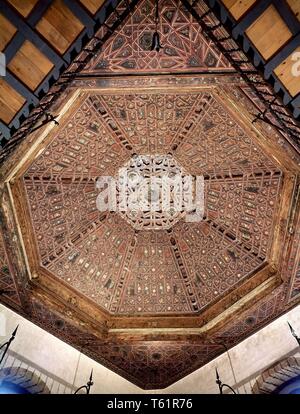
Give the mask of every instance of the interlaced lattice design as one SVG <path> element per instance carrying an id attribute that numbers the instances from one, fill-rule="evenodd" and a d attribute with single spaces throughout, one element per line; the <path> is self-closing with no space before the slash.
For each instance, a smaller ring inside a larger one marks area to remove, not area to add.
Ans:
<path id="1" fill-rule="evenodd" d="M 105 47 L 99 56 L 94 57 L 86 69 L 90 73 L 120 72 L 141 71 L 146 72 L 183 70 L 191 72 L 205 70 L 217 71 L 232 70 L 226 59 L 222 57 L 214 47 L 213 43 L 203 37 L 201 28 L 179 1 L 174 0 L 160 1 L 160 20 L 158 29 L 161 34 L 161 43 L 163 47 L 158 54 L 154 51 L 151 52 L 152 35 L 155 30 L 155 22 L 154 18 L 155 0 L 144 0 L 119 28 L 105 45 Z M 104 34 L 105 28 L 101 28 L 98 37 Z"/>
<path id="2" fill-rule="evenodd" d="M 26 189 L 31 211 L 31 217 L 43 265 L 53 260 L 66 249 L 70 248 L 77 239 L 85 234 L 90 225 L 96 222 L 99 216 L 95 201 L 97 194 L 94 181 L 89 180 L 78 182 L 73 182 L 67 179 L 58 179 L 54 180 L 42 179 L 27 176 L 25 180 Z"/>
<path id="3" fill-rule="evenodd" d="M 300 263 L 299 263 L 297 272 L 295 278 L 295 282 L 293 288 L 294 289 L 293 292 L 293 296 L 299 295 L 300 291 Z"/>
<path id="4" fill-rule="evenodd" d="M 195 123 L 197 113 L 199 121 L 208 109 L 208 105 L 211 95 L 207 92 L 199 92 L 191 94 L 181 93 L 164 93 L 163 91 L 159 93 L 139 93 L 132 91 L 131 93 L 102 95 L 99 94 L 92 97 L 93 103 L 99 113 L 104 116 L 105 122 L 109 124 L 114 123 L 118 132 L 119 140 L 121 136 L 123 145 L 134 147 L 134 152 L 138 154 L 165 154 L 170 151 L 171 143 L 176 140 L 179 133 L 188 127 L 191 117 Z"/>
<path id="5" fill-rule="evenodd" d="M 252 252 L 261 258 L 266 257 L 269 247 L 274 210 L 277 202 L 281 187 L 281 175 L 277 173 L 272 174 L 266 173 L 264 174 L 246 174 L 240 177 L 214 179 L 205 181 L 205 187 L 206 191 L 205 198 L 207 217 L 208 221 L 216 223 L 218 228 L 226 233 L 233 240 L 240 241 Z"/>
<path id="6" fill-rule="evenodd" d="M 68 321 L 63 321 L 60 316 L 38 301 L 34 300 L 34 319 L 35 323 L 41 324 L 56 336 L 63 337 L 65 341 L 74 345 L 79 349 L 83 350 L 85 354 L 107 367 L 113 370 L 144 389 L 161 389 L 188 374 L 219 354 L 222 350 L 222 345 L 211 343 L 191 343 L 185 340 L 179 342 L 173 341 L 164 341 L 163 343 L 159 341 L 134 341 L 130 342 L 105 340 L 85 331 L 79 326 L 72 324 Z"/>
<path id="7" fill-rule="evenodd" d="M 151 229 L 159 230 L 168 229 L 181 219 L 185 217 L 188 211 L 188 204 L 189 196 L 195 200 L 196 181 L 191 176 L 191 181 L 186 173 L 170 155 L 153 155 L 155 156 L 144 155 L 140 156 L 136 155 L 131 158 L 131 160 L 122 167 L 117 178 L 117 210 L 121 216 L 133 226 L 136 230 Z"/>
<path id="8" fill-rule="evenodd" d="M 84 36 L 79 47 L 81 51 L 75 59 L 71 58 L 72 60 L 71 64 L 64 70 L 64 64 L 60 67 L 61 63 L 55 69 L 55 74 L 46 81 L 45 85 L 36 97 L 38 98 L 39 102 L 38 106 L 32 108 L 32 100 L 28 101 L 24 109 L 17 114 L 16 118 L 13 122 L 13 126 L 8 132 L 9 141 L 0 134 L 0 164 L 4 161 L 5 157 L 12 153 L 12 152 L 22 140 L 35 130 L 48 123 L 53 121 L 53 116 L 49 111 L 52 106 L 64 92 L 73 80 L 85 67 L 92 57 L 93 58 L 118 27 L 134 9 L 139 0 L 120 0 L 114 5 L 111 3 L 105 7 L 105 21 L 103 21 L 101 12 L 97 23 L 94 27 L 96 31 L 99 22 L 104 27 L 101 38 L 94 36 L 91 41 L 88 36 Z M 70 52 L 70 56 L 78 52 L 78 45 L 74 46 Z M 57 80 L 53 86 L 53 78 Z M 58 77 L 58 74 L 63 71 L 62 75 Z M 109 22 L 106 21 L 109 15 Z"/>
<path id="9" fill-rule="evenodd" d="M 289 278 L 290 282 L 290 290 L 289 294 L 291 299 L 293 300 L 300 295 L 300 254 L 299 250 L 300 240 L 300 215 L 299 213 L 296 227 L 295 225 L 294 240 L 295 240 L 292 247 L 290 259 L 286 267 L 286 273 Z"/>
<path id="10" fill-rule="evenodd" d="M 8 304 L 11 300 L 13 304 L 20 305 L 20 299 L 18 294 L 17 289 L 10 271 L 7 257 L 4 246 L 4 241 L 0 232 L 0 293 L 1 299 L 8 300 Z"/>
<path id="11" fill-rule="evenodd" d="M 267 83 L 261 73 L 258 72 L 252 62 L 252 52 L 247 46 L 248 58 L 239 44 L 240 40 L 235 41 L 228 31 L 224 29 L 223 25 L 226 19 L 219 8 L 207 0 L 198 0 L 194 1 L 188 0 L 181 0 L 182 4 L 192 15 L 202 28 L 204 36 L 212 40 L 219 50 L 226 58 L 230 63 L 233 69 L 237 71 L 256 97 L 263 109 L 255 116 L 255 121 L 261 120 L 278 128 L 286 139 L 299 150 L 299 136 L 300 128 L 299 124 L 287 108 L 285 103 L 278 97 L 274 95 L 274 91 Z M 212 12 L 214 8 L 218 11 L 216 13 Z M 233 23 L 230 24 L 233 30 Z M 218 15 L 219 19 L 215 16 Z"/>
<path id="12" fill-rule="evenodd" d="M 272 241 L 272 231 L 282 183 L 282 173 L 252 138 L 250 133 L 235 119 L 234 113 L 208 88 L 200 92 L 146 91 L 142 93 L 123 92 L 103 94 L 88 92 L 77 109 L 73 111 L 49 144 L 29 168 L 24 177 L 32 223 L 42 265 L 71 286 L 94 301 L 112 314 L 183 314 L 196 313 L 254 274 L 266 261 Z M 139 172 L 149 174 L 151 169 L 160 175 L 165 161 L 169 160 L 172 172 L 185 171 L 190 175 L 204 175 L 204 217 L 202 222 L 196 223 L 185 222 L 181 213 L 173 220 L 164 216 L 129 217 L 127 213 L 111 213 L 99 212 L 96 207 L 97 195 L 96 182 L 101 175 L 117 177 L 119 169 L 126 165 L 135 174 L 141 150 L 150 150 L 147 156 L 151 166 L 142 162 Z M 156 230 L 145 230 L 150 222 Z"/>
<path id="13" fill-rule="evenodd" d="M 159 231 L 144 232 L 137 234 L 137 242 L 133 257 L 131 269 L 131 276 L 127 279 L 123 294 L 118 307 L 118 313 L 123 314 L 134 314 L 144 312 L 151 314 L 160 313 L 190 313 L 194 311 L 193 306 L 188 294 L 185 284 L 173 253 L 169 238 L 168 233 Z"/>
<path id="14" fill-rule="evenodd" d="M 261 301 L 258 305 L 254 304 L 248 309 L 243 312 L 235 319 L 219 330 L 218 337 L 223 339 L 221 340 L 229 345 L 234 342 L 239 340 L 246 332 L 250 334 L 270 322 L 282 307 L 282 302 L 284 301 L 285 295 L 281 288 L 278 288 L 273 291 L 271 295 Z"/>
<path id="15" fill-rule="evenodd" d="M 216 175 L 253 173 L 269 171 L 274 171 L 274 165 L 255 143 L 250 137 L 246 130 L 242 128 L 233 115 L 220 101 L 211 95 L 209 101 L 201 114 L 197 109 L 189 115 L 194 118 L 188 128 L 184 128 L 180 131 L 172 144 L 175 149 L 176 157 L 182 166 L 189 169 L 193 174 L 198 175 L 203 173 L 212 176 Z"/>
<path id="16" fill-rule="evenodd" d="M 62 127 L 55 140 L 51 142 L 43 153 L 33 165 L 29 169 L 27 175 L 37 177 L 41 179 L 53 179 L 58 180 L 62 178 L 80 179 L 95 178 L 101 175 L 113 175 L 116 171 L 129 157 L 125 150 L 119 141 L 115 132 L 116 128 L 112 118 L 101 116 L 101 112 L 93 105 L 92 99 L 88 95 L 79 108 Z"/>
<path id="17" fill-rule="evenodd" d="M 144 49 L 147 39 L 143 23 L 151 24 L 145 15 L 145 4 L 152 6 L 152 2 L 138 1 L 139 12 L 131 14 L 137 0 L 120 1 L 112 18 L 105 22 L 98 34 L 75 60 L 25 121 L 0 156 L 0 161 L 24 138 L 29 136 L 25 159 L 39 151 L 21 180 L 10 181 L 16 214 L 10 212 L 10 203 L 4 198 L 2 214 L 11 218 L 5 230 L 7 257 L 16 281 L 25 285 L 26 307 L 23 312 L 29 319 L 110 369 L 143 388 L 164 388 L 207 363 L 224 351 L 223 342 L 232 347 L 292 307 L 299 294 L 299 245 L 293 218 L 295 203 L 290 194 L 293 166 L 282 173 L 278 165 L 295 165 L 296 156 L 283 137 L 270 126 L 255 125 L 262 135 L 254 135 L 247 119 L 259 109 L 265 121 L 270 118 L 269 103 L 274 113 L 273 93 L 202 1 L 163 0 L 162 37 L 165 49 L 156 54 Z M 179 221 L 166 230 L 137 230 L 117 213 L 101 213 L 96 208 L 96 182 L 101 175 L 114 176 L 135 154 L 170 156 L 190 174 L 205 176 L 205 205 L 203 221 L 196 223 Z M 83 88 L 72 105 L 45 139 L 46 147 L 39 147 L 37 136 L 28 134 L 47 110 L 58 114 L 70 92 Z M 214 42 L 225 47 L 230 67 L 191 19 L 191 8 L 197 12 L 194 18 L 203 30 L 214 35 Z M 28 255 L 33 280 L 28 281 L 23 260 L 14 251 Z M 134 41 L 136 27 L 143 32 L 141 46 Z M 127 49 L 138 57 L 132 66 L 126 53 Z M 80 73 L 90 58 L 94 59 L 88 73 Z M 274 142 L 277 162 L 268 155 Z M 94 65 L 101 61 L 100 48 L 106 61 L 96 69 Z M 119 35 L 128 40 L 129 49 L 118 40 Z M 24 252 L 20 245 L 20 230 L 23 234 Z M 145 76 L 146 72 L 152 72 L 157 76 Z M 128 22 L 119 26 L 129 14 Z M 231 72 L 233 67 L 241 73 Z M 286 117 L 286 109 L 280 117 Z"/>
<path id="18" fill-rule="evenodd" d="M 214 228 L 209 222 L 205 222 L 200 225 L 186 223 L 180 223 L 174 229 L 174 234 L 171 240 L 174 247 L 175 254 L 177 253 L 181 260 L 183 277 L 190 288 L 194 293 L 194 307 L 197 311 L 219 297 L 232 286 L 248 276 L 262 264 L 262 260 L 255 256 L 253 252 L 249 252 L 242 243 L 232 241 L 228 236 Z"/>
<path id="19" fill-rule="evenodd" d="M 105 221 L 101 222 L 96 230 L 91 235 L 90 233 L 72 248 L 68 250 L 60 257 L 49 266 L 50 270 L 59 277 L 81 292 L 95 301 L 105 309 L 110 310 L 115 304 L 121 294 L 120 290 L 128 274 L 128 268 L 132 251 L 135 246 L 135 240 L 133 228 L 125 223 L 118 215 L 108 217 Z"/>

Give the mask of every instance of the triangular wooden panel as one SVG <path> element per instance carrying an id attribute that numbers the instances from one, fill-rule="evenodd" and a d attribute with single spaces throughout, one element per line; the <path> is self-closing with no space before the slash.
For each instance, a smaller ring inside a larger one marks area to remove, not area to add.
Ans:
<path id="1" fill-rule="evenodd" d="M 199 25 L 187 11 L 181 3 L 175 0 L 159 1 L 160 15 L 160 21 L 158 29 L 161 43 L 163 47 L 159 52 L 151 51 L 152 37 L 155 30 L 154 16 L 155 12 L 155 0 L 141 0 L 135 10 L 105 44 L 100 54 L 94 57 L 87 69 L 88 73 L 103 73 L 112 72 L 116 73 L 155 72 L 173 72 L 226 71 L 231 71 L 230 65 L 211 42 L 205 39 Z M 103 27 L 98 35 L 101 38 L 107 28 Z"/>

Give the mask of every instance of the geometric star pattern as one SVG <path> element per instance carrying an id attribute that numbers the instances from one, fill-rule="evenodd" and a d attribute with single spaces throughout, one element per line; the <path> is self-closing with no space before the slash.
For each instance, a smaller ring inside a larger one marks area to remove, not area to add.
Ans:
<path id="1" fill-rule="evenodd" d="M 249 133 L 238 123 L 233 115 L 212 92 L 206 90 L 199 93 L 170 93 L 157 92 L 106 94 L 88 93 L 48 145 L 30 166 L 23 177 L 41 263 L 55 275 L 112 314 L 119 315 L 197 314 L 235 286 L 246 280 L 265 264 L 271 244 L 271 232 L 281 187 L 281 172 L 272 161 L 255 143 Z M 204 176 L 204 220 L 198 223 L 188 223 L 182 219 L 169 230 L 134 230 L 116 213 L 100 213 L 96 207 L 97 192 L 95 182 L 102 174 L 114 176 L 131 154 L 146 154 L 171 154 L 191 174 Z"/>
<path id="2" fill-rule="evenodd" d="M 6 289 L 0 301 L 16 310 L 17 298 L 10 301 L 7 292 L 16 288 L 23 298 L 18 310 L 30 320 L 139 386 L 147 389 L 164 388 L 207 363 L 224 351 L 222 343 L 232 347 L 299 303 L 300 216 L 297 198 L 297 154 L 278 131 L 260 122 L 251 126 L 251 115 L 261 109 L 261 104 L 240 80 L 213 43 L 204 36 L 198 24 L 178 1 L 161 0 L 161 41 L 164 47 L 158 54 L 149 50 L 149 32 L 153 32 L 154 1 L 140 0 L 135 8 L 93 58 L 85 73 L 102 76 L 75 80 L 50 110 L 58 114 L 69 104 L 69 109 L 59 119 L 59 126 L 46 133 L 41 144 L 41 130 L 31 133 L 10 156 L 0 175 L 1 219 L 0 262 L 0 289 Z M 167 230 L 136 230 L 116 213 L 100 213 L 96 208 L 96 181 L 102 174 L 114 176 L 120 167 L 138 154 L 170 156 L 190 174 L 204 176 L 204 217 L 200 223 L 189 223 L 181 220 Z M 114 22 L 108 16 L 98 35 L 105 35 Z M 205 9 L 204 3 L 200 0 L 194 6 L 201 14 Z M 121 14 L 128 5 L 122 0 L 116 8 Z M 1 180 L 9 175 L 11 194 Z M 77 99 L 66 102 L 77 88 L 79 93 Z M 223 94 L 232 96 L 233 106 Z M 211 24 L 218 24 L 217 19 L 211 17 Z M 220 27 L 223 37 L 229 35 Z M 241 112 L 247 119 L 242 122 Z"/>
<path id="3" fill-rule="evenodd" d="M 215 72 L 220 71 L 233 71 L 227 61 L 215 47 L 213 43 L 205 38 L 199 25 L 180 3 L 174 0 L 168 0 L 160 2 L 160 20 L 158 29 L 161 34 L 161 43 L 163 47 L 159 53 L 149 53 L 152 41 L 152 34 L 155 30 L 154 14 L 155 10 L 155 0 L 143 0 L 126 21 L 105 44 L 105 48 L 100 55 L 93 58 L 85 71 L 91 73 L 129 73 L 134 71 L 145 72 L 162 72 L 185 71 L 194 72 L 203 70 Z M 104 26 L 98 34 L 99 38 L 107 32 Z"/>

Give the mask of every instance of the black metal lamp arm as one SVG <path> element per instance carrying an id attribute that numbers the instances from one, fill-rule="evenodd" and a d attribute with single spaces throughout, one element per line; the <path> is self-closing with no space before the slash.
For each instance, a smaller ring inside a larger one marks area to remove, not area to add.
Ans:
<path id="1" fill-rule="evenodd" d="M 300 337 L 298 337 L 295 331 L 289 322 L 287 322 L 289 326 L 290 330 L 292 334 L 296 340 L 299 346 L 300 346 Z"/>
<path id="2" fill-rule="evenodd" d="M 220 394 L 223 394 L 223 388 L 225 387 L 231 390 L 233 394 L 237 394 L 233 388 L 229 385 L 227 384 L 223 384 L 221 380 L 220 379 L 219 374 L 217 368 L 216 369 L 216 383 L 218 384 L 219 388 Z"/>
<path id="3" fill-rule="evenodd" d="M 90 393 L 90 389 L 93 385 L 94 384 L 93 381 L 93 371 L 92 369 L 89 380 L 86 385 L 84 385 L 80 387 L 76 390 L 74 394 L 78 394 L 80 390 L 84 389 L 86 390 L 86 394 L 89 394 Z"/>
<path id="4" fill-rule="evenodd" d="M 18 325 L 13 332 L 9 340 L 0 346 L 0 352 L 3 348 L 4 350 L 1 357 L 0 362 L 0 366 L 7 353 L 11 343 L 15 338 L 18 328 L 19 325 Z"/>

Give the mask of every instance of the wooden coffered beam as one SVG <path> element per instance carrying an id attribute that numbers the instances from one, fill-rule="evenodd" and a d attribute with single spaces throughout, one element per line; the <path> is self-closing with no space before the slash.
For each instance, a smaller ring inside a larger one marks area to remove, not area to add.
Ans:
<path id="1" fill-rule="evenodd" d="M 291 67 L 295 63 L 292 59 L 294 53 L 300 50 L 300 4 L 298 0 L 267 0 L 263 1 L 241 0 L 204 0 L 207 5 L 216 15 L 221 20 L 223 25 L 232 36 L 236 40 L 255 66 L 263 70 L 264 77 L 274 88 L 275 93 L 282 97 L 283 104 L 291 110 L 295 119 L 299 121 L 300 115 L 300 77 L 295 78 L 292 74 Z M 267 36 L 267 25 L 269 28 L 269 40 Z"/>
<path id="2" fill-rule="evenodd" d="M 15 0 L 0 0 L 0 17 L 9 27 L 1 27 L 4 40 L 0 50 L 5 56 L 6 64 L 6 76 L 0 79 L 0 88 L 11 93 L 1 95 L 3 103 L 0 113 L 0 148 L 5 146 L 13 135 L 20 127 L 22 123 L 39 103 L 40 99 L 47 93 L 49 89 L 97 31 L 119 4 L 119 0 L 33 0 L 22 3 Z M 64 19 L 69 19 L 70 25 L 63 25 Z M 33 53 L 27 52 L 30 47 Z M 39 55 L 39 59 L 35 59 L 35 55 Z M 21 63 L 25 56 L 25 64 Z M 60 37 L 63 43 L 58 42 Z"/>

